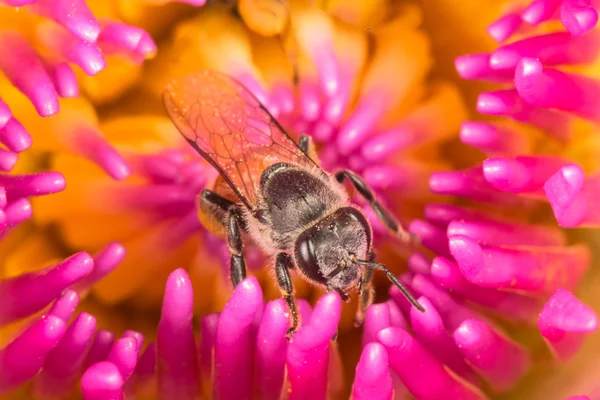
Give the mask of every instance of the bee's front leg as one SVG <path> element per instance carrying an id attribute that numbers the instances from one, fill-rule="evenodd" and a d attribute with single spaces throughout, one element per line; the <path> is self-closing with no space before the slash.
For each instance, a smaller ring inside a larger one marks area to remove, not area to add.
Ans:
<path id="1" fill-rule="evenodd" d="M 372 304 L 374 296 L 372 285 L 373 269 L 364 268 L 361 279 L 358 284 L 357 287 L 359 294 L 359 304 L 357 312 L 354 321 L 355 328 L 361 326 L 364 321 L 366 309 Z"/>
<path id="2" fill-rule="evenodd" d="M 228 215 L 227 232 L 227 242 L 231 254 L 230 267 L 230 277 L 234 288 L 243 280 L 246 278 L 246 265 L 243 256 L 243 243 L 239 221 L 238 222 L 239 217 L 234 208 L 231 208 Z"/>
<path id="3" fill-rule="evenodd" d="M 371 207 L 376 214 L 378 218 L 391 232 L 405 242 L 413 242 L 417 239 L 406 231 L 381 204 L 375 197 L 375 196 L 368 184 L 360 177 L 351 171 L 345 170 L 341 170 L 335 174 L 336 179 L 341 183 L 347 178 L 349 179 L 356 190 L 360 193 L 363 198 L 368 201 Z"/>
<path id="4" fill-rule="evenodd" d="M 292 280 L 289 271 L 289 255 L 285 253 L 279 253 L 276 258 L 276 265 L 275 267 L 278 286 L 282 294 L 283 299 L 285 300 L 290 313 L 290 327 L 286 334 L 287 341 L 291 341 L 292 337 L 299 328 L 300 326 L 300 316 L 295 301 L 295 294 Z"/>

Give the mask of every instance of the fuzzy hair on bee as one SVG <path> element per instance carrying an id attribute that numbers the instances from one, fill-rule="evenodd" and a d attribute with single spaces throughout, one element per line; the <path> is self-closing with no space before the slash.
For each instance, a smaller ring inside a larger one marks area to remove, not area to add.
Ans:
<path id="1" fill-rule="evenodd" d="M 310 138 L 302 135 L 297 144 L 253 95 L 234 79 L 215 71 L 201 71 L 195 74 L 175 79 L 165 87 L 163 98 L 168 115 L 189 144 L 219 172 L 222 184 L 201 192 L 199 208 L 200 219 L 220 232 L 224 232 L 231 255 L 230 266 L 231 281 L 234 287 L 246 277 L 246 266 L 243 256 L 244 238 L 248 237 L 273 260 L 276 281 L 290 312 L 290 328 L 286 334 L 289 340 L 299 328 L 300 322 L 291 275 L 292 270 L 311 283 L 339 293 L 344 300 L 348 300 L 348 290 L 357 289 L 360 299 L 355 324 L 361 325 L 365 311 L 373 299 L 371 283 L 374 271 L 382 271 L 418 310 L 425 311 L 409 292 L 385 266 L 375 261 L 372 228 L 363 211 L 352 204 L 342 183 L 347 179 L 367 202 L 380 220 L 394 235 L 405 241 L 411 239 L 406 231 L 377 200 L 368 185 L 355 173 L 345 170 L 331 174 L 319 166 Z"/>

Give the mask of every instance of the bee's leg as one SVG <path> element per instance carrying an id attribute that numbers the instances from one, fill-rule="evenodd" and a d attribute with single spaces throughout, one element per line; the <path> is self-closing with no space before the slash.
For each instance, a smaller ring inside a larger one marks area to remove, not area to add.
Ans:
<path id="1" fill-rule="evenodd" d="M 211 214 L 225 225 L 226 230 L 227 242 L 231 254 L 230 267 L 230 276 L 234 289 L 246 276 L 246 267 L 242 252 L 243 252 L 243 242 L 241 232 L 242 223 L 241 216 L 234 203 L 207 189 L 202 191 L 200 199 L 200 205 L 206 212 Z"/>
<path id="2" fill-rule="evenodd" d="M 230 269 L 230 277 L 234 288 L 243 280 L 246 278 L 246 267 L 242 252 L 243 252 L 243 243 L 239 221 L 239 217 L 235 207 L 232 207 L 229 212 L 228 216 L 227 233 L 227 242 L 231 254 Z"/>
<path id="3" fill-rule="evenodd" d="M 306 135 L 301 135 L 299 138 L 299 146 L 303 153 L 308 154 L 309 149 L 311 144 L 311 140 L 310 136 Z"/>
<path id="4" fill-rule="evenodd" d="M 367 200 L 379 219 L 387 228 L 404 241 L 408 242 L 412 240 L 411 236 L 392 216 L 376 199 L 375 196 L 367 183 L 362 180 L 359 176 L 348 170 L 343 170 L 336 173 L 336 179 L 341 183 L 347 178 L 349 178 L 352 184 L 361 195 Z"/>
<path id="5" fill-rule="evenodd" d="M 354 321 L 355 328 L 361 326 L 364 320 L 365 316 L 366 309 L 372 304 L 374 296 L 372 285 L 373 269 L 365 268 L 362 275 L 361 279 L 358 284 L 357 287 L 359 294 L 359 304 L 357 312 Z"/>
<path id="6" fill-rule="evenodd" d="M 300 323 L 300 316 L 295 301 L 293 283 L 289 272 L 290 266 L 290 256 L 285 253 L 279 253 L 276 258 L 276 274 L 278 286 L 286 303 L 290 313 L 290 327 L 287 332 L 286 335 L 287 340 L 290 341 L 295 332 L 299 329 Z"/>
<path id="7" fill-rule="evenodd" d="M 201 193 L 200 198 L 200 206 L 202 210 L 209 214 L 213 215 L 217 220 L 226 225 L 227 221 L 227 214 L 231 208 L 235 206 L 235 204 L 229 200 L 208 189 L 204 189 Z"/>

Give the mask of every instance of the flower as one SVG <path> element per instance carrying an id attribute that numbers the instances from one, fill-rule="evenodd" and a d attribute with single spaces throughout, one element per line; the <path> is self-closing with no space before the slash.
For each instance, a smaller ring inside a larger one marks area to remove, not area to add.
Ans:
<path id="1" fill-rule="evenodd" d="M 51 118 L 37 119 L 28 102 L 48 108 L 43 85 L 22 78 L 5 83 L 13 111 L 31 133 L 46 132 L 20 160 L 14 174 L 1 176 L 0 222 L 5 221 L 0 253 L 7 255 L 0 287 L 0 390 L 16 398 L 70 398 L 80 389 L 85 399 L 156 398 L 295 398 L 473 398 L 547 398 L 550 385 L 535 379 L 553 362 L 579 362 L 598 323 L 595 311 L 574 295 L 591 271 L 591 249 L 558 227 L 595 226 L 595 80 L 596 8 L 586 2 L 535 0 L 525 7 L 512 7 L 487 30 L 500 43 L 518 34 L 516 41 L 491 50 L 479 32 L 458 36 L 486 51 L 457 58 L 455 65 L 460 77 L 502 84 L 477 95 L 477 112 L 497 119 L 469 115 L 469 96 L 481 87 L 454 78 L 436 63 L 466 44 L 442 49 L 444 26 L 470 30 L 460 7 L 448 7 L 443 27 L 431 28 L 437 15 L 427 0 L 421 5 L 387 2 L 329 2 L 319 8 L 301 0 L 288 2 L 240 0 L 235 14 L 229 5 L 211 4 L 180 20 L 191 7 L 116 0 L 79 4 L 89 23 L 98 15 L 98 37 L 82 39 L 79 25 L 63 16 L 63 3 L 33 5 L 31 11 L 57 22 L 31 17 L 39 37 L 22 27 L 11 52 L 16 60 L 43 60 L 23 40 L 37 41 L 49 52 L 92 73 L 107 55 L 107 73 L 78 78 L 86 98 L 60 100 L 60 112 Z M 417 253 L 393 239 L 360 196 L 352 192 L 352 201 L 364 207 L 376 233 L 377 253 L 418 299 L 425 312 L 412 308 L 395 285 L 367 310 L 362 333 L 350 327 L 356 305 L 343 305 L 337 292 L 323 294 L 294 277 L 297 296 L 317 301 L 298 300 L 303 325 L 289 344 L 285 338 L 289 317 L 259 252 L 247 247 L 250 275 L 231 293 L 227 275 L 229 253 L 223 240 L 212 236 L 197 217 L 196 197 L 202 189 L 215 185 L 216 172 L 179 138 L 163 114 L 160 95 L 167 80 L 202 68 L 215 69 L 233 76 L 253 92 L 292 135 L 310 134 L 316 142 L 318 156 L 325 169 L 349 168 L 359 173 L 423 245 Z M 562 399 L 580 392 L 593 396 L 594 368 L 579 381 L 552 391 Z M 140 63 L 156 51 L 147 32 L 160 39 L 157 56 L 143 68 Z M 5 129 L 3 136 L 21 143 L 23 129 Z M 17 161 L 10 146 L 2 164 L 9 171 Z M 24 76 L 43 77 L 43 67 Z M 408 272 L 397 267 L 408 256 Z M 61 171 L 35 174 L 40 168 Z M 148 16 L 161 11 L 160 21 Z M 553 32 L 558 25 L 569 31 Z"/>

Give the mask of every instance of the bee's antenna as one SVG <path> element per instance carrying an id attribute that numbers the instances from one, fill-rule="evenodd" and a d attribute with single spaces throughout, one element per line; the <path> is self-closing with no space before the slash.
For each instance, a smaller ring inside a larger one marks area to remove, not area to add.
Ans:
<path id="1" fill-rule="evenodd" d="M 355 262 L 366 267 L 374 270 L 378 270 L 384 272 L 388 278 L 402 293 L 411 304 L 417 308 L 420 312 L 425 312 L 425 310 L 407 289 L 394 275 L 385 265 L 378 263 L 365 260 L 360 260 L 356 259 Z"/>

